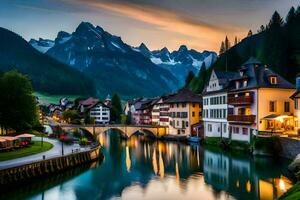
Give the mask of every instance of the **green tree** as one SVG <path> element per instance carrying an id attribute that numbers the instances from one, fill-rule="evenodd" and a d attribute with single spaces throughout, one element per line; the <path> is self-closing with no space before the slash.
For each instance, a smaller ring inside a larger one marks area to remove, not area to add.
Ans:
<path id="1" fill-rule="evenodd" d="M 37 113 L 36 100 L 34 96 L 32 95 L 33 91 L 31 83 L 29 79 L 25 76 L 15 71 L 11 71 L 3 74 L 3 75 L 0 79 L 0 124 L 6 129 L 11 128 L 17 131 L 21 131 L 25 130 L 30 129 L 38 124 L 38 118 Z"/>
<path id="2" fill-rule="evenodd" d="M 291 7 L 291 8 L 288 13 L 286 19 L 286 23 L 290 23 L 294 21 L 296 16 L 296 11 L 294 7 Z"/>
<path id="3" fill-rule="evenodd" d="M 225 44 L 223 40 L 221 43 L 221 46 L 219 52 L 220 55 L 224 53 L 225 53 L 226 49 L 225 51 Z"/>
<path id="4" fill-rule="evenodd" d="M 191 71 L 190 70 L 185 80 L 185 87 L 188 87 L 191 82 L 195 77 L 194 73 Z"/>
<path id="5" fill-rule="evenodd" d="M 120 123 L 121 121 L 121 115 L 123 111 L 122 108 L 121 101 L 120 97 L 116 94 L 114 94 L 112 98 L 112 102 L 111 117 L 111 121 L 112 121 L 116 123 Z"/>
<path id="6" fill-rule="evenodd" d="M 284 23 L 283 19 L 282 18 L 278 12 L 276 11 L 275 11 L 271 18 L 271 19 L 268 26 L 270 30 L 271 29 L 276 28 L 280 28 Z"/>
<path id="7" fill-rule="evenodd" d="M 225 45 L 225 52 L 229 50 L 231 48 L 231 44 L 227 36 L 226 35 L 224 43 Z"/>
<path id="8" fill-rule="evenodd" d="M 253 35 L 252 30 L 249 30 L 248 35 L 247 33 L 247 37 L 251 37 Z"/>
<path id="9" fill-rule="evenodd" d="M 199 72 L 198 76 L 193 79 L 190 84 L 189 87 L 193 92 L 198 93 L 202 93 L 203 90 L 206 82 L 207 80 L 207 72 L 206 68 L 205 63 L 203 63 Z"/>
<path id="10" fill-rule="evenodd" d="M 69 123 L 73 123 L 78 124 L 78 121 L 80 117 L 79 118 L 79 114 L 77 110 L 65 110 L 62 114 L 63 120 L 67 121 Z"/>

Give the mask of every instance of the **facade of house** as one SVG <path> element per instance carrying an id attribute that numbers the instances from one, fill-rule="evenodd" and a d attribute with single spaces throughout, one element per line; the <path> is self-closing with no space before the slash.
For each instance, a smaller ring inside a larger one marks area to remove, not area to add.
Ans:
<path id="1" fill-rule="evenodd" d="M 200 95 L 197 95 L 188 89 L 186 88 L 185 88 L 180 90 L 175 94 L 165 100 L 165 104 L 169 104 L 169 135 L 187 136 L 192 134 L 193 130 L 192 129 L 193 125 L 199 123 L 202 117 L 202 99 Z"/>
<path id="2" fill-rule="evenodd" d="M 205 134 L 205 136 L 210 137 L 218 137 L 227 138 L 229 137 L 227 117 L 228 111 L 227 94 L 229 87 L 230 80 L 236 77 L 238 74 L 233 72 L 229 72 L 217 71 L 213 70 L 208 83 L 204 89 L 203 94 L 203 115 L 202 117 Z"/>
<path id="3" fill-rule="evenodd" d="M 110 121 L 110 108 L 108 106 L 101 102 L 98 102 L 90 108 L 88 112 L 89 112 L 89 116 L 94 119 L 96 124 L 108 124 Z"/>
<path id="4" fill-rule="evenodd" d="M 298 136 L 300 133 L 300 127 L 299 123 L 300 117 L 300 76 L 298 73 L 296 80 L 296 90 L 292 96 L 290 98 L 294 101 L 293 105 L 294 109 L 295 125 L 295 132 Z"/>
<path id="5" fill-rule="evenodd" d="M 290 83 L 261 63 L 261 62 L 254 58 L 251 58 L 241 66 L 237 74 L 227 80 L 227 89 L 223 92 L 221 88 L 218 88 L 218 83 L 214 84 L 216 89 L 220 89 L 217 96 L 212 96 L 208 91 L 208 95 L 204 94 L 204 122 L 206 126 L 205 133 L 205 137 L 221 137 L 221 133 L 223 137 L 239 141 L 250 142 L 252 135 L 275 133 L 278 134 L 288 134 L 295 131 L 295 122 L 293 114 L 294 112 L 293 101 L 289 97 L 294 93 L 294 86 Z M 227 118 L 228 134 L 224 134 L 220 126 L 211 126 L 207 124 L 210 117 L 213 115 L 214 121 L 223 122 L 223 131 L 226 121 L 226 111 L 221 111 L 218 109 L 225 109 L 227 103 Z M 214 109 L 214 104 L 218 104 L 216 110 L 206 112 L 207 109 Z M 211 77 L 210 84 L 214 83 L 213 77 Z M 219 77 L 218 81 L 222 82 Z M 227 101 L 226 98 L 226 92 L 227 94 Z M 215 127 L 214 131 L 212 127 Z"/>
<path id="6" fill-rule="evenodd" d="M 228 93 L 228 104 L 234 107 L 228 109 L 229 134 L 231 139 L 250 142 L 252 135 L 267 133 L 277 133 L 282 134 L 294 131 L 294 123 L 293 116 L 294 110 L 292 106 L 292 100 L 288 98 L 293 94 L 294 86 L 290 83 L 261 63 L 261 62 L 254 58 L 250 58 L 247 62 L 243 64 L 239 71 L 239 77 L 231 81 L 232 83 L 232 87 Z"/>

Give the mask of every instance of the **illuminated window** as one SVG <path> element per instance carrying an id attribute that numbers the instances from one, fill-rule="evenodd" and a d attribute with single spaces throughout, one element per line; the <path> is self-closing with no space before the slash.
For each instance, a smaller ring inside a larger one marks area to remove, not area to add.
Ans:
<path id="1" fill-rule="evenodd" d="M 275 76 L 271 76 L 270 79 L 270 83 L 273 84 L 277 84 L 277 77 Z"/>

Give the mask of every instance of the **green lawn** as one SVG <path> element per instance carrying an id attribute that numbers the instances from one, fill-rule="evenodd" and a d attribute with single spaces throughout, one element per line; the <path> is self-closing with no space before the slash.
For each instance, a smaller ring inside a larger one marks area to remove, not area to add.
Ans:
<path id="1" fill-rule="evenodd" d="M 14 159 L 18 158 L 35 154 L 43 152 L 50 150 L 53 146 L 51 143 L 43 141 L 43 147 L 41 147 L 41 142 L 39 141 L 34 141 L 33 144 L 30 145 L 30 147 L 26 147 L 12 151 L 8 152 L 1 152 L 0 155 L 0 161 L 2 161 Z"/>
<path id="2" fill-rule="evenodd" d="M 300 182 L 299 182 L 296 184 L 280 197 L 279 200 L 296 200 L 300 199 Z"/>

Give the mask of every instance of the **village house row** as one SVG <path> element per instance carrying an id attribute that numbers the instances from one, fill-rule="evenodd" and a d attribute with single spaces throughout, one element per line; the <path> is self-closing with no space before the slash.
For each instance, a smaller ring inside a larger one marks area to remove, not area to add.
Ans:
<path id="1" fill-rule="evenodd" d="M 125 109 L 125 114 L 131 115 L 131 124 L 144 125 L 153 125 L 168 126 L 168 135 L 180 136 L 199 135 L 207 137 L 217 137 L 228 138 L 239 141 L 250 142 L 251 135 L 264 134 L 282 134 L 289 135 L 298 134 L 298 114 L 300 113 L 299 102 L 300 97 L 299 93 L 300 77 L 296 80 L 297 89 L 289 82 L 263 64 L 255 58 L 251 58 L 241 66 L 237 72 L 229 72 L 213 70 L 202 94 L 196 94 L 186 88 L 184 88 L 175 93 L 152 99 L 139 98 L 126 102 Z"/>

